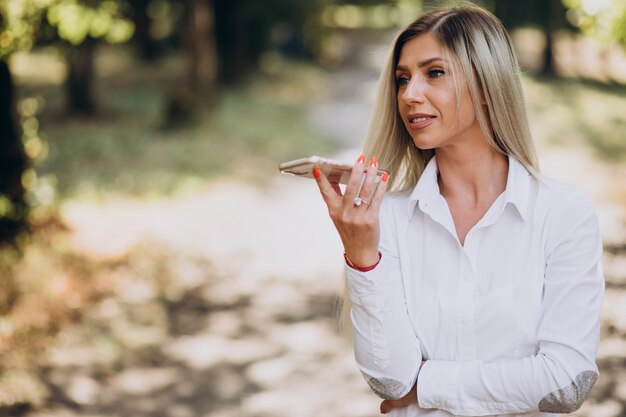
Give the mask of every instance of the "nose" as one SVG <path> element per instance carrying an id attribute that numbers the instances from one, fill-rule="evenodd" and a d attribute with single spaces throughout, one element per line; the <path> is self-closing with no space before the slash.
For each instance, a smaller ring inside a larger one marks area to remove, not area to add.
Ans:
<path id="1" fill-rule="evenodd" d="M 418 77 L 412 77 L 404 90 L 402 94 L 402 100 L 408 103 L 424 103 L 425 99 L 425 83 Z"/>

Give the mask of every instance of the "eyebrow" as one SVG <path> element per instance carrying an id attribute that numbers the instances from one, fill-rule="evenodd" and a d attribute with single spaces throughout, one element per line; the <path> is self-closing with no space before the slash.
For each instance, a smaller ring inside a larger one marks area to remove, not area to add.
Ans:
<path id="1" fill-rule="evenodd" d="M 448 63 L 449 62 L 445 59 L 440 57 L 434 57 L 419 62 L 417 65 L 420 69 L 421 68 L 430 64 L 437 61 L 442 61 L 446 63 Z M 399 65 L 396 67 L 396 71 L 408 71 L 408 67 L 403 65 Z"/>

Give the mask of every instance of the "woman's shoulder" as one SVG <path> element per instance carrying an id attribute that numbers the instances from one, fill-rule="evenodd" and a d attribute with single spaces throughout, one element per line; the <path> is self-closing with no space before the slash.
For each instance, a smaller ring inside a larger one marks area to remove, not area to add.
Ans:
<path id="1" fill-rule="evenodd" d="M 559 223 L 575 223 L 582 218 L 595 217 L 595 205 L 590 195 L 579 186 L 572 183 L 542 175 L 537 178 L 537 202 L 544 206 L 547 213 L 548 218 Z"/>
<path id="2" fill-rule="evenodd" d="M 591 202 L 591 196 L 579 186 L 575 184 L 543 175 L 540 175 L 537 180 L 538 192 L 541 196 L 543 198 L 551 201 L 552 205 L 556 204 L 557 206 L 577 201 L 582 202 L 584 201 Z"/>

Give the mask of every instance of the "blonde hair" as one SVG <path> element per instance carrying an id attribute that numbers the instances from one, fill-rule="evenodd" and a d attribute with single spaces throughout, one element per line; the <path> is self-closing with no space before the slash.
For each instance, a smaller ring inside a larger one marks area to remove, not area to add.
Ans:
<path id="1" fill-rule="evenodd" d="M 436 152 L 432 149 L 423 150 L 414 146 L 412 139 L 405 127 L 397 109 L 397 92 L 395 70 L 402 48 L 409 40 L 426 33 L 434 35 L 450 55 L 454 58 L 467 82 L 471 99 L 481 128 L 492 146 L 500 153 L 514 157 L 532 174 L 537 176 L 539 171 L 537 158 L 528 123 L 521 84 L 519 66 L 509 37 L 502 23 L 488 11 L 475 6 L 464 6 L 434 10 L 422 16 L 402 30 L 394 41 L 385 66 L 380 75 L 377 97 L 365 143 L 365 154 L 378 156 L 379 165 L 390 172 L 390 189 L 395 191 L 414 188 L 427 163 Z"/>
<path id="2" fill-rule="evenodd" d="M 461 74 L 465 77 L 475 112 L 481 129 L 491 145 L 500 153 L 516 158 L 535 178 L 539 179 L 539 166 L 528 123 L 520 77 L 520 70 L 510 38 L 503 25 L 492 13 L 475 6 L 460 6 L 433 10 L 423 15 L 400 32 L 393 42 L 385 65 L 380 75 L 376 100 L 368 132 L 366 137 L 364 154 L 378 157 L 379 165 L 390 173 L 389 189 L 393 191 L 407 190 L 414 187 L 428 162 L 435 154 L 435 149 L 420 149 L 415 146 L 398 112 L 395 72 L 402 48 L 409 40 L 427 33 L 434 35 L 458 66 Z M 348 296 L 344 293 L 343 302 L 340 306 L 340 328 L 346 331 L 350 324 Z"/>

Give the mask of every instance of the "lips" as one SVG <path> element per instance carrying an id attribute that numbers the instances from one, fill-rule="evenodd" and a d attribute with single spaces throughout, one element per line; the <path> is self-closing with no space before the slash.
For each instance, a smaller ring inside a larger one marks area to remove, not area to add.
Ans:
<path id="1" fill-rule="evenodd" d="M 420 113 L 411 114 L 407 115 L 407 119 L 410 129 L 415 130 L 422 129 L 432 124 L 436 117 L 432 115 Z"/>

